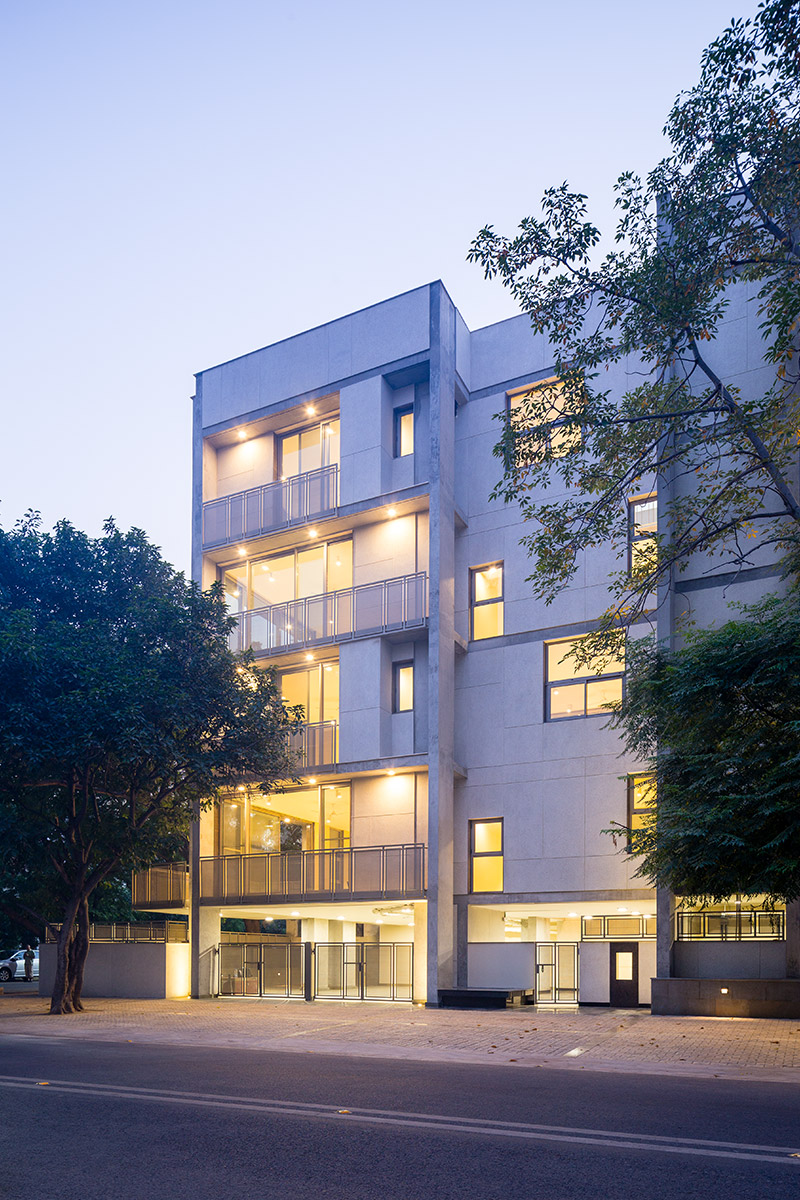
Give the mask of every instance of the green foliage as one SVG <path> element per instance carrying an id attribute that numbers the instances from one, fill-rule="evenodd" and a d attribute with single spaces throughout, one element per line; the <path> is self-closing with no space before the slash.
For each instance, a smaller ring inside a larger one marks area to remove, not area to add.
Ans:
<path id="1" fill-rule="evenodd" d="M 286 735 L 302 719 L 296 710 L 283 707 L 273 671 L 257 671 L 250 656 L 234 656 L 226 644 L 231 625 L 219 588 L 203 593 L 167 564 L 139 530 L 122 533 L 109 521 L 102 536 L 93 540 L 63 521 L 47 534 L 33 515 L 9 532 L 0 532 L 0 907 L 18 919 L 74 923 L 76 906 L 88 921 L 87 900 L 102 883 L 158 861 L 183 858 L 191 823 L 224 787 L 254 780 L 267 790 L 294 774 Z"/>
<path id="2" fill-rule="evenodd" d="M 512 239 L 486 227 L 474 241 L 468 256 L 506 286 L 553 348 L 555 381 L 530 392 L 507 418 L 497 451 L 505 471 L 494 495 L 517 502 L 535 529 L 522 541 L 533 560 L 533 590 L 550 603 L 576 571 L 581 551 L 613 542 L 624 553 L 628 496 L 658 489 L 662 513 L 652 560 L 631 577 L 626 568 L 614 575 L 605 626 L 634 620 L 651 606 L 654 589 L 698 552 L 736 566 L 750 562 L 755 547 L 774 546 L 781 553 L 800 543 L 800 504 L 796 468 L 800 420 L 797 364 L 800 296 L 800 0 L 765 0 L 754 20 L 736 20 L 704 53 L 699 84 L 677 98 L 665 127 L 672 151 L 644 180 L 625 172 L 616 185 L 616 248 L 593 266 L 601 233 L 587 218 L 586 197 L 563 184 L 545 191 L 540 217 L 525 218 Z M 714 339 L 733 298 L 737 296 L 758 309 L 765 361 L 773 367 L 759 395 L 743 397 L 729 379 Z M 630 372 L 634 387 L 604 389 L 603 377 L 613 363 Z"/>
<path id="3" fill-rule="evenodd" d="M 796 589 L 786 598 L 769 597 L 716 630 L 692 632 L 681 650 L 671 653 L 649 640 L 630 643 L 626 697 L 614 723 L 622 730 L 628 749 L 649 765 L 657 780 L 656 816 L 641 827 L 623 831 L 633 854 L 642 857 L 637 874 L 682 896 L 719 901 L 737 893 L 765 895 L 786 902 L 800 897 L 800 608 Z"/>

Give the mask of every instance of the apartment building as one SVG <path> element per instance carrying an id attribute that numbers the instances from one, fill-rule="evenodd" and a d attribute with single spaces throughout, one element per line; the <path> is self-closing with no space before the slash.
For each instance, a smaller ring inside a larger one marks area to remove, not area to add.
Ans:
<path id="1" fill-rule="evenodd" d="M 470 332 L 439 281 L 200 373 L 194 403 L 193 574 L 205 586 L 220 580 L 236 623 L 230 644 L 252 649 L 259 665 L 276 668 L 286 701 L 304 706 L 307 724 L 295 740 L 301 782 L 271 796 L 243 785 L 199 819 L 189 866 L 157 868 L 137 878 L 136 906 L 191 913 L 192 993 L 405 1000 L 433 1004 L 457 988 L 526 992 L 541 1004 L 648 1004 L 654 975 L 773 977 L 785 975 L 784 916 L 749 902 L 688 913 L 635 878 L 636 863 L 601 830 L 636 818 L 654 802 L 647 778 L 621 750 L 604 706 L 622 694 L 625 662 L 609 663 L 601 676 L 583 676 L 566 654 L 606 605 L 608 576 L 657 526 L 657 496 L 648 488 L 630 499 L 630 544 L 587 554 L 574 581 L 550 607 L 532 598 L 518 508 L 489 499 L 501 467 L 492 452 L 507 404 L 553 374 L 550 350 L 522 316 Z M 672 607 L 693 604 L 707 616 L 734 596 L 699 567 L 685 576 Z M 723 335 L 741 360 L 741 386 L 762 367 L 744 308 L 735 309 Z M 735 583 L 736 598 L 750 599 L 764 589 L 768 569 Z M 624 363 L 609 372 L 609 386 L 627 387 Z M 240 932 L 230 932 L 226 918 L 240 918 Z"/>

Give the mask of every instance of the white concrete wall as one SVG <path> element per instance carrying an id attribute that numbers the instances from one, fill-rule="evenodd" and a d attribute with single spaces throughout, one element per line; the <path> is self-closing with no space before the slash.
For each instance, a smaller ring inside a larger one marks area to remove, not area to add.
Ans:
<path id="1" fill-rule="evenodd" d="M 415 774 L 407 773 L 390 777 L 386 776 L 355 778 L 352 784 L 352 805 L 351 846 L 375 846 L 409 844 L 415 841 Z M 419 786 L 417 786 L 416 806 L 420 805 Z"/>
<path id="2" fill-rule="evenodd" d="M 471 943 L 468 947 L 468 984 L 469 988 L 527 989 L 535 986 L 535 945 L 528 943 L 510 943 Z"/>
<path id="3" fill-rule="evenodd" d="M 188 996 L 190 988 L 190 964 L 189 945 L 184 943 L 110 943 L 92 942 L 90 946 L 85 968 L 83 994 L 86 998 L 103 997 L 146 999 L 181 998 Z M 56 946 L 43 943 L 40 947 L 39 995 L 51 995 L 55 974 Z"/>
<path id="4" fill-rule="evenodd" d="M 236 493 L 274 481 L 274 436 L 269 433 L 248 440 L 219 448 L 216 453 L 216 481 L 215 496 L 220 497 Z"/>

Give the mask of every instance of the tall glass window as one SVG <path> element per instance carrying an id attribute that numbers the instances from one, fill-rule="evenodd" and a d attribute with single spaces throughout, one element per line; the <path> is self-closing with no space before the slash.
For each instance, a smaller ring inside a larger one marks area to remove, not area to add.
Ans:
<path id="1" fill-rule="evenodd" d="M 629 515 L 629 573 L 634 576 L 651 571 L 655 565 L 652 560 L 657 530 L 657 498 L 654 493 L 648 496 L 629 501 L 628 511 Z"/>
<path id="2" fill-rule="evenodd" d="M 394 409 L 394 457 L 403 457 L 414 453 L 414 413 L 413 406 Z"/>
<path id="3" fill-rule="evenodd" d="M 340 455 L 340 423 L 338 418 L 278 436 L 277 440 L 277 457 L 278 477 L 285 479 L 338 463 Z"/>
<path id="4" fill-rule="evenodd" d="M 223 588 L 230 612 L 235 613 L 346 589 L 353 585 L 353 549 L 352 538 L 330 543 L 316 543 L 312 546 L 293 549 L 255 561 L 238 563 L 222 570 Z"/>
<path id="5" fill-rule="evenodd" d="M 504 873 L 503 818 L 486 820 L 474 820 L 470 822 L 470 892 L 503 892 Z"/>
<path id="6" fill-rule="evenodd" d="M 499 562 L 482 567 L 470 569 L 470 635 L 472 640 L 479 640 L 502 635 L 504 631 L 503 578 L 503 563 Z"/>
<path id="7" fill-rule="evenodd" d="M 393 712 L 399 712 L 412 711 L 414 706 L 414 671 L 413 662 L 397 662 L 393 664 Z"/>

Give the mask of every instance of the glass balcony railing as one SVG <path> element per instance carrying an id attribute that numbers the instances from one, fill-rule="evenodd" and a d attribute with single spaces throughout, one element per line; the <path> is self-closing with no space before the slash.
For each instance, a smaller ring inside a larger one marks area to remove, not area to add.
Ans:
<path id="1" fill-rule="evenodd" d="M 289 735 L 289 749 L 295 755 L 298 766 L 301 770 L 333 765 L 338 762 L 338 724 L 335 720 L 326 722 L 306 724 Z"/>
<path id="2" fill-rule="evenodd" d="M 365 584 L 321 595 L 245 611 L 236 616 L 237 623 L 230 635 L 229 646 L 235 653 L 250 648 L 257 657 L 325 643 L 373 636 L 401 629 L 424 626 L 427 619 L 427 574 L 420 572 L 370 584 Z"/>
<path id="3" fill-rule="evenodd" d="M 425 893 L 425 845 L 417 843 L 404 845 L 304 851 L 293 853 L 234 855 L 200 859 L 200 902 L 215 903 L 243 903 L 276 899 L 298 901 L 304 900 L 391 899 L 423 898 Z"/>
<path id="4" fill-rule="evenodd" d="M 203 549 L 209 549 L 252 538 L 289 526 L 333 514 L 338 505 L 339 464 L 333 464 L 322 468 L 207 502 L 203 506 Z"/>

